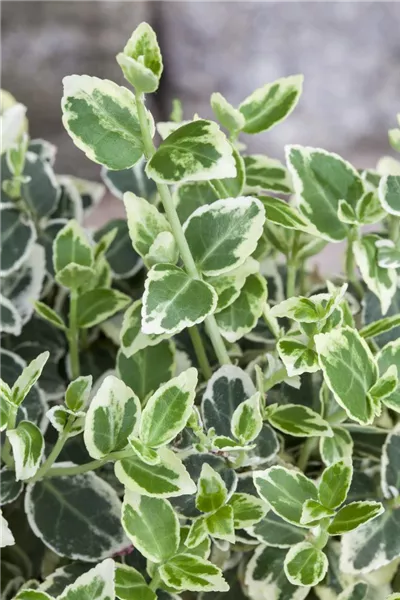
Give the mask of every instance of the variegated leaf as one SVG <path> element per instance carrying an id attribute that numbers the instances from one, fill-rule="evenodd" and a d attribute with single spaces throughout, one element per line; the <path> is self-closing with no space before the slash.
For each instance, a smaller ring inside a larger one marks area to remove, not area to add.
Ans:
<path id="1" fill-rule="evenodd" d="M 170 334 L 177 333 L 185 328 L 201 322 L 216 309 L 217 301 L 217 294 L 210 285 L 198 279 L 193 279 L 178 267 L 168 264 L 160 264 L 155 266 L 149 271 L 145 285 L 145 292 L 143 296 L 142 319 L 142 331 L 147 334 Z"/>
<path id="2" fill-rule="evenodd" d="M 141 92 L 150 93 L 155 91 L 158 87 L 163 68 L 161 52 L 157 41 L 156 34 L 149 24 L 142 22 L 134 31 L 124 48 L 116 57 L 125 77 L 135 88 L 137 92 Z"/>
<path id="3" fill-rule="evenodd" d="M 155 181 L 161 183 L 175 183 L 187 181 L 197 181 L 235 177 L 236 169 L 231 145 L 215 123 L 206 120 L 198 119 L 183 125 L 171 133 L 161 144 L 146 166 L 146 173 Z"/>
<path id="4" fill-rule="evenodd" d="M 16 475 L 16 481 L 25 480 L 34 476 L 39 468 L 44 452 L 44 440 L 41 431 L 35 424 L 28 421 L 21 421 L 18 425 L 16 429 L 6 431 L 6 433 L 12 448 L 15 463 Z"/>
<path id="5" fill-rule="evenodd" d="M 189 218 L 184 225 L 185 234 L 194 259 L 200 271 L 207 275 L 213 276 L 224 273 L 241 265 L 255 250 L 263 229 L 265 214 L 262 204 L 258 199 L 250 197 L 240 197 L 219 200 L 210 205 L 198 208 Z"/>
<path id="6" fill-rule="evenodd" d="M 141 157 L 143 153 L 143 147 L 135 97 L 129 90 L 110 81 L 84 75 L 71 75 L 63 79 L 64 93 L 62 102 L 63 124 L 77 147 L 84 151 L 88 158 L 111 169 L 120 170 L 132 167 Z M 150 128 L 154 133 L 154 126 L 149 114 L 148 117 Z"/>

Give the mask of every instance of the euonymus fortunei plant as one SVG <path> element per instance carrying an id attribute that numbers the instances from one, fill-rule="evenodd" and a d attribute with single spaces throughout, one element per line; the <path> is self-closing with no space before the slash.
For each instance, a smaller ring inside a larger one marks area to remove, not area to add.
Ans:
<path id="1" fill-rule="evenodd" d="M 246 152 L 245 136 L 268 130 L 288 116 L 300 98 L 303 77 L 295 75 L 262 86 L 235 108 L 218 92 L 210 97 L 216 123 L 197 116 L 184 121 L 180 103 L 175 101 L 170 121 L 154 124 L 147 95 L 157 91 L 164 64 L 154 31 L 143 22 L 116 58 L 132 90 L 86 74 L 64 78 L 63 122 L 74 143 L 93 161 L 102 165 L 103 183 L 125 203 L 126 219 L 115 219 L 96 231 L 85 227 L 85 215 L 103 196 L 103 185 L 54 174 L 55 149 L 47 141 L 29 139 L 24 107 L 3 93 L 1 309 L 1 392 L 2 466 L 1 475 L 3 596 L 23 600 L 163 600 L 199 597 L 262 600 L 383 600 L 400 598 L 400 288 L 400 161 L 384 157 L 376 168 L 359 171 L 339 156 L 324 150 L 293 145 L 286 148 L 286 162 Z M 346 242 L 345 273 L 325 281 L 309 263 L 326 245 Z M 400 151 L 400 128 L 389 133 L 394 149 Z"/>

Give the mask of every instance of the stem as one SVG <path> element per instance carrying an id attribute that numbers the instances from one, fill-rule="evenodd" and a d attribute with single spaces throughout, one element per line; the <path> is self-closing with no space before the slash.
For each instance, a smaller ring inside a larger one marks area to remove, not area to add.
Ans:
<path id="1" fill-rule="evenodd" d="M 1 452 L 1 457 L 5 464 L 9 467 L 13 467 L 14 461 L 11 451 L 11 445 L 9 440 L 7 436 Z M 10 406 L 10 412 L 8 418 L 7 426 L 6 430 L 11 430 L 15 428 L 16 421 L 18 408 L 17 406 Z"/>
<path id="2" fill-rule="evenodd" d="M 76 379 L 80 375 L 79 354 L 79 329 L 77 325 L 77 302 L 78 296 L 76 290 L 72 290 L 70 298 L 69 323 L 69 331 L 68 335 L 70 354 L 71 376 L 72 380 Z"/>
<path id="3" fill-rule="evenodd" d="M 56 466 L 51 468 L 45 473 L 44 477 L 70 476 L 83 473 L 97 469 L 109 462 L 131 457 L 133 453 L 131 449 L 112 453 L 102 459 L 90 461 L 81 465 L 77 465 L 69 467 L 58 467 Z"/>
<path id="4" fill-rule="evenodd" d="M 263 310 L 263 318 L 266 324 L 273 335 L 276 339 L 279 339 L 280 335 L 280 330 L 277 319 L 270 315 L 270 308 L 268 304 L 266 303 Z"/>
<path id="5" fill-rule="evenodd" d="M 298 460 L 297 465 L 300 470 L 304 472 L 306 468 L 311 454 L 314 450 L 317 442 L 315 438 L 308 438 L 303 446 Z"/>
<path id="6" fill-rule="evenodd" d="M 213 180 L 212 186 L 213 185 L 221 199 L 228 198 L 226 190 L 222 183 L 218 180 Z"/>
<path id="7" fill-rule="evenodd" d="M 295 288 L 296 270 L 296 266 L 295 262 L 291 259 L 289 259 L 287 263 L 287 278 L 286 297 L 289 298 L 295 296 Z"/>
<path id="8" fill-rule="evenodd" d="M 168 220 L 179 249 L 180 254 L 186 270 L 189 275 L 195 279 L 201 279 L 186 239 L 167 184 L 156 183 L 157 188 Z M 155 152 L 155 147 L 152 139 L 144 103 L 144 95 L 136 91 L 136 99 L 138 115 L 143 141 L 145 156 L 149 160 Z M 231 364 L 231 362 L 220 333 L 215 319 L 213 315 L 209 315 L 205 320 L 205 326 L 220 364 Z"/>
<path id="9" fill-rule="evenodd" d="M 209 363 L 202 339 L 198 329 L 196 326 L 189 328 L 188 330 L 197 359 L 204 378 L 208 380 L 212 375 L 212 370 Z"/>
<path id="10" fill-rule="evenodd" d="M 346 276 L 349 282 L 351 282 L 359 295 L 362 299 L 364 292 L 362 287 L 356 276 L 355 269 L 355 260 L 353 248 L 353 244 L 355 240 L 356 232 L 353 228 L 351 228 L 348 237 L 346 251 L 345 260 L 345 264 Z"/>
<path id="11" fill-rule="evenodd" d="M 265 380 L 264 385 L 264 392 L 266 392 L 276 385 L 284 381 L 287 377 L 287 372 L 285 366 L 277 371 L 273 374 L 269 378 Z"/>
<path id="12" fill-rule="evenodd" d="M 161 582 L 161 579 L 159 574 L 157 570 L 152 580 L 149 584 L 149 588 L 154 592 L 157 590 Z"/>
<path id="13" fill-rule="evenodd" d="M 61 452 L 68 437 L 69 432 L 75 420 L 75 415 L 70 415 L 64 429 L 60 434 L 57 441 L 48 457 L 36 473 L 34 477 L 30 480 L 32 483 L 39 480 L 44 477 L 58 457 Z"/>

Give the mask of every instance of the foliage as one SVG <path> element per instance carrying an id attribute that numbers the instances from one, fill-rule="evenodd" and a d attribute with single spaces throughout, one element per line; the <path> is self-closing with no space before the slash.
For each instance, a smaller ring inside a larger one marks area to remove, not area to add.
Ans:
<path id="1" fill-rule="evenodd" d="M 104 185 L 54 173 L 55 148 L 45 140 L 29 138 L 24 107 L 4 93 L 2 174 L 1 299 L 2 354 L 1 393 L 2 466 L 1 475 L 3 597 L 23 600 L 78 599 L 165 600 L 186 597 L 264 600 L 381 600 L 399 597 L 400 585 L 400 342 L 400 162 L 383 158 L 377 170 L 357 170 L 340 156 L 324 150 L 293 145 L 286 148 L 286 164 L 268 156 L 249 154 L 240 135 L 265 132 L 289 116 L 300 98 L 303 80 L 299 74 L 265 84 L 235 108 L 219 92 L 211 95 L 211 107 L 219 123 L 197 117 L 184 121 L 181 104 L 175 100 L 170 120 L 155 124 L 144 95 L 157 91 L 164 64 L 154 31 L 146 24 L 140 24 L 116 59 L 134 91 L 96 77 L 75 74 L 64 78 L 63 122 L 74 143 L 92 160 L 102 165 L 102 178 L 109 191 L 124 202 L 127 218 L 114 220 L 95 231 L 86 226 L 86 216 L 104 195 Z M 326 281 L 311 267 L 311 261 L 326 245 L 346 240 L 345 274 Z M 397 128 L 390 132 L 391 144 L 400 151 Z M 156 130 L 162 141 L 155 146 Z"/>

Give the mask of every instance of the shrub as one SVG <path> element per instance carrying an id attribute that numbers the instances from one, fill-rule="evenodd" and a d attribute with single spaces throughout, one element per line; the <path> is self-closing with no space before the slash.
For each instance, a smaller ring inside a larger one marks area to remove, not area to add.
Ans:
<path id="1" fill-rule="evenodd" d="M 46 141 L 29 139 L 23 107 L 6 95 L 2 165 L 2 331 L 1 427 L 3 431 L 1 493 L 4 550 L 2 554 L 4 598 L 145 600 L 179 598 L 181 593 L 213 598 L 291 600 L 309 598 L 350 600 L 399 598 L 400 518 L 400 391 L 397 370 L 400 366 L 400 293 L 399 286 L 400 162 L 383 158 L 377 170 L 358 170 L 335 153 L 294 145 L 286 148 L 286 165 L 264 155 L 249 155 L 237 135 L 264 132 L 285 119 L 296 106 L 302 87 L 302 76 L 286 77 L 256 90 L 236 108 L 218 93 L 210 97 L 217 123 L 199 117 L 184 122 L 180 102 L 175 102 L 170 121 L 155 125 L 144 96 L 157 90 L 163 62 L 154 32 L 142 23 L 116 58 L 134 91 L 95 77 L 74 75 L 64 78 L 63 122 L 73 142 L 101 167 L 104 184 L 125 203 L 127 219 L 113 220 L 95 232 L 84 229 L 84 218 L 105 192 L 102 185 L 54 173 L 55 148 Z M 310 265 L 325 245 L 346 241 L 345 275 L 325 281 Z M 399 151 L 400 130 L 391 131 L 390 140 Z M 153 142 L 156 129 L 162 140 L 157 148 Z"/>

